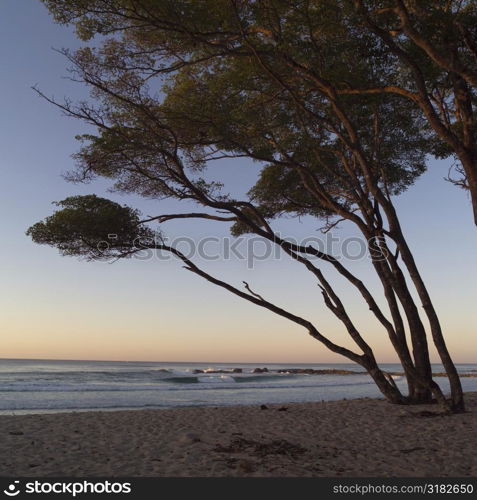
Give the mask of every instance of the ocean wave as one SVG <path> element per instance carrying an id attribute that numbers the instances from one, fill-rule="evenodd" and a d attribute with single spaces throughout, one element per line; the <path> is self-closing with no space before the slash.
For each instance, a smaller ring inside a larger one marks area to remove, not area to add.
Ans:
<path id="1" fill-rule="evenodd" d="M 163 378 L 164 382 L 186 384 L 197 383 L 199 382 L 199 378 L 195 376 L 183 376 L 181 377 L 177 377 Z"/>
<path id="2" fill-rule="evenodd" d="M 200 382 L 209 384 L 212 383 L 235 383 L 235 378 L 228 375 L 224 375 L 210 376 L 211 375 L 207 376 L 199 377 Z"/>
<path id="3" fill-rule="evenodd" d="M 248 375 L 244 374 L 239 376 L 223 375 L 225 374 L 211 376 L 206 373 L 202 374 L 198 374 L 194 376 L 166 377 L 162 381 L 179 384 L 202 383 L 210 384 L 216 382 L 221 384 L 226 383 L 239 383 L 262 382 L 274 380 L 282 380 L 288 376 L 284 374 L 274 375 Z"/>

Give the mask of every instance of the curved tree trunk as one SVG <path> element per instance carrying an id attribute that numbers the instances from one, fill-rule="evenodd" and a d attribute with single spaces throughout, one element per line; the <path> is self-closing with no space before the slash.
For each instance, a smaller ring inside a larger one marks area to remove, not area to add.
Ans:
<path id="1" fill-rule="evenodd" d="M 394 207 L 390 203 L 388 214 L 388 219 L 390 223 L 390 233 L 398 248 L 401 254 L 401 257 L 407 269 L 421 301 L 430 325 L 432 338 L 449 380 L 451 389 L 452 407 L 454 411 L 458 412 L 465 411 L 464 397 L 461 382 L 457 371 L 449 352 L 444 338 L 439 320 L 426 287 L 418 270 L 413 256 L 403 235 L 402 230 L 396 215 Z"/>
<path id="2" fill-rule="evenodd" d="M 409 400 L 401 393 L 395 384 L 391 384 L 387 378 L 382 370 L 381 371 L 375 363 L 366 369 L 370 375 L 373 379 L 379 389 L 384 396 L 390 403 L 397 404 L 409 404 Z"/>
<path id="3" fill-rule="evenodd" d="M 475 226 L 477 226 L 477 159 L 472 158 L 469 154 L 469 159 L 460 154 L 459 159 L 460 159 L 465 173 L 471 199 L 472 206 Z"/>
<path id="4" fill-rule="evenodd" d="M 431 385 L 432 373 L 425 328 L 422 323 L 416 306 L 407 286 L 404 276 L 396 264 L 390 269 L 387 262 L 379 258 L 383 251 L 389 254 L 389 249 L 384 245 L 384 249 L 378 246 L 375 239 L 368 239 L 371 255 L 378 258 L 373 258 L 373 265 L 383 284 L 387 301 L 392 311 L 395 322 L 399 316 L 400 325 L 396 325 L 396 330 L 400 331 L 399 340 L 393 344 L 399 356 L 408 380 L 410 400 L 421 404 L 429 403 L 432 399 Z M 403 326 L 401 322 L 399 310 L 396 301 L 397 296 L 406 316 L 412 343 L 413 362 L 410 357 Z M 413 378 L 409 374 L 410 369 L 415 370 L 416 374 Z M 416 384 L 416 378 L 423 383 Z"/>

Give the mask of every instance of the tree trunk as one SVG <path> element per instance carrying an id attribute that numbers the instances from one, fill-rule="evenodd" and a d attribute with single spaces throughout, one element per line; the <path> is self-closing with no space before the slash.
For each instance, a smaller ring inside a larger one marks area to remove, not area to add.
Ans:
<path id="1" fill-rule="evenodd" d="M 384 373 L 378 366 L 375 359 L 368 356 L 364 356 L 361 364 L 373 379 L 380 391 L 389 402 L 395 404 L 409 404 L 408 398 L 404 397 L 397 387 L 389 382 Z"/>
<path id="2" fill-rule="evenodd" d="M 408 376 L 409 397 L 417 403 L 429 403 L 432 399 L 432 394 L 430 388 L 430 382 L 432 378 L 432 372 L 425 329 L 420 318 L 418 310 L 410 293 L 404 276 L 395 259 L 391 259 L 391 270 L 388 263 L 379 258 L 383 251 L 388 255 L 392 254 L 382 239 L 381 248 L 374 238 L 368 239 L 370 254 L 378 259 L 373 258 L 373 264 L 384 286 L 386 297 L 391 308 L 396 308 L 394 293 L 398 297 L 407 319 L 412 343 L 412 351 L 414 363 L 410 362 L 406 353 L 407 348 L 404 330 L 401 333 L 398 342 L 393 344 L 398 353 L 404 369 L 412 365 L 417 373 L 417 378 L 425 384 L 415 384 Z M 388 296 L 391 292 L 393 297 Z"/>
<path id="3" fill-rule="evenodd" d="M 475 225 L 477 225 L 477 160 L 473 160 L 473 157 L 468 159 L 461 159 L 462 165 L 465 172 L 470 193 Z"/>
<path id="4" fill-rule="evenodd" d="M 412 344 L 412 352 L 414 360 L 415 369 L 419 380 L 423 381 L 425 385 L 419 385 L 411 382 L 410 392 L 409 397 L 417 403 L 429 403 L 432 399 L 432 395 L 429 384 L 432 378 L 432 371 L 425 328 L 420 318 L 418 310 L 407 288 L 404 277 L 400 271 L 394 273 L 396 280 L 394 287 L 407 317 Z"/>
<path id="5" fill-rule="evenodd" d="M 464 399 L 463 392 L 459 376 L 446 345 L 438 317 L 431 300 L 428 292 L 418 270 L 411 252 L 404 237 L 398 220 L 392 205 L 388 214 L 388 219 L 390 223 L 390 232 L 398 248 L 401 253 L 401 257 L 407 269 L 422 303 L 424 309 L 428 318 L 431 329 L 432 338 L 449 380 L 451 389 L 452 405 L 453 411 L 458 412 L 465 411 Z"/>

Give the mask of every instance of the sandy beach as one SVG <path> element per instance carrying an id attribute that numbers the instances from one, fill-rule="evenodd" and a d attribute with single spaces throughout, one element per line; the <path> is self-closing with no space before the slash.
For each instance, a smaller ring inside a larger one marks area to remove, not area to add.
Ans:
<path id="1" fill-rule="evenodd" d="M 260 406 L 202 407 L 177 409 L 0 416 L 1 431 L 0 448 L 0 476 L 72 476 L 81 477 L 160 476 L 164 477 L 187 476 L 201 477 L 210 476 L 369 476 L 393 477 L 414 476 L 477 476 L 475 445 L 477 441 L 477 393 L 467 393 L 467 413 L 453 416 L 436 415 L 438 408 L 418 406 L 394 406 L 382 400 L 370 399 L 346 400 L 331 402 Z"/>

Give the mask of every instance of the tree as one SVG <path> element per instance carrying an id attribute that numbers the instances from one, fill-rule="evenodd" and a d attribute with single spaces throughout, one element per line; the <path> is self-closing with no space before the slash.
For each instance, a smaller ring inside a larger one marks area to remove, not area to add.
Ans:
<path id="1" fill-rule="evenodd" d="M 373 46 L 380 46 L 388 55 L 386 68 L 380 75 L 380 81 L 369 81 L 358 86 L 340 86 L 339 92 L 360 94 L 385 93 L 393 94 L 410 101 L 420 109 L 434 133 L 434 154 L 443 157 L 454 156 L 460 163 L 456 170 L 462 177 L 456 179 L 449 176 L 448 180 L 469 191 L 472 201 L 474 220 L 477 225 L 477 120 L 475 112 L 477 93 L 477 5 L 475 1 L 446 0 L 439 1 L 389 0 L 382 1 L 370 0 L 354 0 L 358 15 L 353 26 L 364 31 L 360 36 L 374 35 Z M 374 57 L 369 51 L 364 57 Z"/>
<path id="2" fill-rule="evenodd" d="M 365 367 L 389 402 L 400 403 L 429 403 L 434 396 L 447 411 L 463 411 L 464 403 L 459 377 L 448 351 L 436 312 L 405 238 L 392 199 L 409 186 L 425 170 L 425 156 L 433 145 L 423 131 L 422 117 L 410 103 L 380 92 L 363 95 L 339 93 L 333 80 L 308 71 L 310 66 L 337 78 L 352 63 L 355 82 L 367 79 L 368 61 L 356 60 L 356 52 L 349 54 L 349 26 L 342 24 L 342 14 L 335 2 L 237 1 L 133 1 L 85 0 L 81 2 L 45 1 L 60 22 L 77 21 L 78 33 L 85 39 L 97 34 L 108 35 L 97 49 L 85 48 L 74 53 L 64 52 L 73 65 L 74 77 L 90 86 L 96 103 L 54 103 L 66 112 L 95 126 L 98 134 L 82 136 L 83 145 L 76 157 L 78 165 L 74 180 L 86 180 L 99 176 L 115 179 L 115 189 L 157 199 L 168 197 L 197 202 L 207 212 L 160 215 L 141 221 L 136 212 L 103 199 L 70 198 L 59 203 L 65 208 L 28 230 L 34 241 L 57 246 L 64 253 L 97 258 L 128 256 L 146 247 L 170 252 L 185 263 L 185 268 L 243 298 L 299 324 L 326 347 Z M 245 283 L 245 292 L 208 274 L 156 235 L 153 242 L 147 223 L 197 217 L 232 224 L 233 233 L 253 233 L 271 241 L 310 272 L 319 285 L 326 307 L 339 319 L 357 347 L 358 353 L 335 343 L 310 322 L 264 299 Z M 342 219 L 353 223 L 367 241 L 372 265 L 380 280 L 390 313 L 383 312 L 365 284 L 336 258 L 311 246 L 303 247 L 280 237 L 272 228 L 273 219 L 285 214 L 311 216 L 326 220 L 326 230 L 332 231 Z M 389 376 L 380 369 L 371 348 L 356 327 L 320 265 L 332 267 L 358 291 L 393 344 L 407 378 L 409 395 L 402 394 Z M 200 175 L 212 161 L 240 157 L 251 158 L 262 165 L 258 181 L 247 200 L 235 200 L 216 182 L 205 182 Z M 426 330 L 409 284 L 414 285 L 429 322 L 432 337 L 452 386 L 450 402 L 432 377 Z M 97 249 L 109 232 L 103 214 L 130 214 L 125 237 L 112 242 L 102 255 Z M 370 37 L 359 36 L 354 50 L 369 50 Z M 129 229 L 136 224 L 140 245 Z M 91 218 L 93 230 L 83 223 Z"/>

